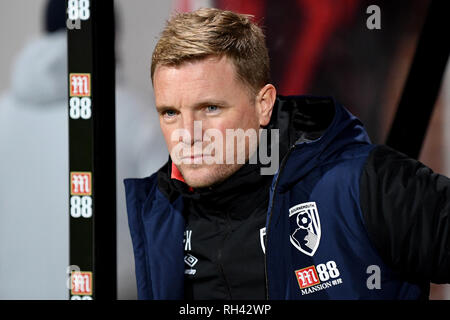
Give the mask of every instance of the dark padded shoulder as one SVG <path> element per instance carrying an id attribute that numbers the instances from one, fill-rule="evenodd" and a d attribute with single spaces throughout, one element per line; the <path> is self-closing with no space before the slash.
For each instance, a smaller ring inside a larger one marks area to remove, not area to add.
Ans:
<path id="1" fill-rule="evenodd" d="M 363 170 L 360 183 L 360 203 L 368 234 L 383 260 L 395 271 L 404 276 L 408 281 L 415 282 L 431 281 L 437 283 L 449 283 L 450 276 L 450 180 L 442 175 L 437 174 L 420 162 L 394 150 L 386 146 L 377 146 L 370 154 Z"/>

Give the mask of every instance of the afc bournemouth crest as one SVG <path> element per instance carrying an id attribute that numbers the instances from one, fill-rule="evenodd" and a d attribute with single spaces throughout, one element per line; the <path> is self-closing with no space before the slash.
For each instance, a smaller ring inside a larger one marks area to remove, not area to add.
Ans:
<path id="1" fill-rule="evenodd" d="M 289 217 L 291 228 L 290 240 L 291 244 L 301 252 L 309 256 L 313 256 L 319 245 L 321 234 L 321 229 L 318 211 L 315 202 L 305 202 L 297 205 L 289 209 Z"/>

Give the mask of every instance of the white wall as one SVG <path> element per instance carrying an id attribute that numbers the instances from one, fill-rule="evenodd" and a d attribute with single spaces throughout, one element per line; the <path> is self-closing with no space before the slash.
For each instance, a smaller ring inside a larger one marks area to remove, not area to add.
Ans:
<path id="1" fill-rule="evenodd" d="M 42 28 L 43 6 L 46 0 L 2 0 L 0 3 L 0 68 L 0 92 L 4 91 L 8 88 L 10 76 L 10 68 L 15 56 L 27 41 L 42 32 Z"/>
<path id="2" fill-rule="evenodd" d="M 116 14 L 118 18 L 117 35 L 117 56 L 119 60 L 117 76 L 117 82 L 124 84 L 136 96 L 140 97 L 145 107 L 154 109 L 153 95 L 150 77 L 150 70 L 151 54 L 156 43 L 157 38 L 163 27 L 171 9 L 171 1 L 159 0 L 155 1 L 141 0 L 121 0 L 116 2 Z M 117 258 L 118 278 L 118 299 L 137 299 L 136 282 L 134 270 L 134 259 L 131 241 L 125 210 L 120 208 L 119 203 L 117 221 L 117 242 L 118 254 Z M 147 176 L 158 169 L 154 165 L 145 170 Z M 120 185 L 118 185 L 119 191 L 118 197 L 123 196 Z M 160 134 L 159 127 L 154 129 Z M 157 149 L 165 149 L 165 145 Z"/>
<path id="3" fill-rule="evenodd" d="M 142 99 L 145 107 L 154 108 L 149 74 L 150 70 L 150 57 L 158 35 L 162 29 L 171 9 L 172 2 L 164 0 L 116 0 L 116 14 L 118 21 L 117 53 L 120 60 L 118 76 L 118 81 L 128 89 L 128 93 Z M 0 95 L 9 89 L 11 68 L 16 56 L 28 41 L 43 34 L 43 23 L 45 0 L 0 0 Z M 118 214 L 118 299 L 136 299 L 136 289 L 134 269 L 134 260 L 126 216 L 123 211 Z M 39 279 L 27 278 L 28 286 L 21 286 L 19 279 L 26 276 L 25 268 L 33 268 L 33 265 L 23 265 L 23 255 L 18 250 L 15 256 L 8 255 L 8 261 L 0 260 L 0 266 L 6 263 L 10 266 L 20 266 L 21 271 L 16 274 L 8 274 L 9 285 L 14 287 L 14 292 L 6 290 L 4 285 L 0 286 L 0 299 L 14 299 L 19 297 L 27 299 L 65 298 L 68 294 L 65 285 L 61 285 L 61 292 L 52 290 L 53 294 L 40 294 L 36 291 L 32 292 L 24 288 L 37 287 Z M 33 227 L 42 229 L 45 233 L 45 221 Z M 67 150 L 61 150 L 61 158 L 67 157 Z M 147 174 L 151 174 L 155 168 L 150 165 Z M 45 248 L 42 248 L 41 257 L 45 260 Z M 14 241 L 7 245 L 12 246 L 8 252 L 13 252 Z M 66 264 L 67 255 L 61 256 L 65 266 Z M 46 270 L 50 272 L 65 272 L 65 270 Z M 0 212 L 6 220 L 8 212 Z M 68 234 L 60 240 L 67 242 Z M 68 230 L 66 225 L 61 227 Z M 21 248 L 22 252 L 28 248 Z M 67 224 L 69 219 L 67 213 Z"/>
<path id="4" fill-rule="evenodd" d="M 124 81 L 134 90 L 141 94 L 152 104 L 152 93 L 150 77 L 150 70 L 151 54 L 156 43 L 158 37 L 164 26 L 166 20 L 169 16 L 172 6 L 172 1 L 162 0 L 121 0 L 116 2 L 116 10 L 119 20 L 117 55 L 121 61 L 119 67 Z"/>

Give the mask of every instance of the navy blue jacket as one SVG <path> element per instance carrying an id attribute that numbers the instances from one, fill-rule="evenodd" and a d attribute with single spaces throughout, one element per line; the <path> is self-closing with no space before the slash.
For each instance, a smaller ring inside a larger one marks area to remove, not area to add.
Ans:
<path id="1" fill-rule="evenodd" d="M 450 184 L 448 179 L 434 173 L 420 163 L 388 148 L 371 144 L 361 122 L 331 98 L 299 97 L 280 97 L 276 101 L 269 128 L 280 129 L 280 152 L 283 158 L 272 183 L 267 213 L 265 246 L 267 299 L 411 299 L 428 298 L 429 281 L 442 283 L 450 280 L 449 225 L 449 204 Z M 170 200 L 159 190 L 156 173 L 145 179 L 125 179 L 128 216 L 135 257 L 135 264 L 139 299 L 183 299 L 184 269 L 183 235 L 185 228 L 182 196 Z"/>

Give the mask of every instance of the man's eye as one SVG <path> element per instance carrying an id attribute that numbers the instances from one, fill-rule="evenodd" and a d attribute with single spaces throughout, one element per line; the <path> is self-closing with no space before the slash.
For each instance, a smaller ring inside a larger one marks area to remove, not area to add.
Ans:
<path id="1" fill-rule="evenodd" d="M 163 115 L 166 117 L 174 117 L 176 114 L 177 113 L 173 110 L 168 110 L 164 111 Z"/>
<path id="2" fill-rule="evenodd" d="M 206 107 L 206 111 L 209 112 L 217 112 L 219 109 L 219 107 L 215 105 L 210 105 Z"/>

